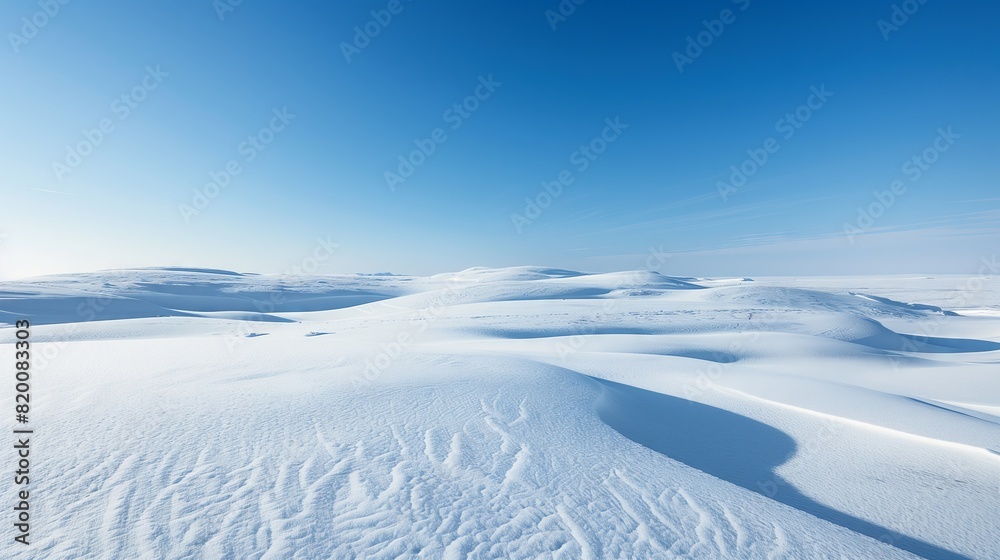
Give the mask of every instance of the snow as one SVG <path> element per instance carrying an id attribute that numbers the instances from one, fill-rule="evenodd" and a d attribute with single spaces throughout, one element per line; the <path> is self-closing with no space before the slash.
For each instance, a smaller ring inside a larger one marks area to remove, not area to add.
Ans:
<path id="1" fill-rule="evenodd" d="M 5 547 L 9 558 L 913 558 L 1000 558 L 1000 380 L 1000 290 L 993 279 L 972 283 L 966 277 L 674 278 L 647 271 L 593 274 L 539 267 L 515 267 L 418 277 L 386 275 L 266 276 L 207 269 L 160 268 L 52 276 L 0 283 L 0 344 L 4 361 L 13 361 L 13 321 L 28 316 L 32 323 L 32 546 Z M 0 410 L 12 410 L 10 388 L 0 395 Z M 11 543 L 13 527 L 4 521 L 0 537 Z"/>

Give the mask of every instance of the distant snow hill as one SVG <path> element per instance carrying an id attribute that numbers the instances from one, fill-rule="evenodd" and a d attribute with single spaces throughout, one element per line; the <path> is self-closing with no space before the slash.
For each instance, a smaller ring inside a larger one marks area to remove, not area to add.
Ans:
<path id="1" fill-rule="evenodd" d="M 7 369 L 15 359 L 15 321 L 28 318 L 31 325 L 32 545 L 6 546 L 3 558 L 1000 558 L 1000 289 L 992 279 L 971 282 L 962 277 L 716 278 L 674 277 L 648 271 L 591 274 L 540 267 L 514 267 L 416 277 L 388 274 L 273 276 L 188 268 L 118 270 L 0 282 L 0 358 Z M 0 523 L 0 538 L 13 543 L 12 517 Z M 0 410 L 13 410 L 13 392 L 0 392 Z"/>

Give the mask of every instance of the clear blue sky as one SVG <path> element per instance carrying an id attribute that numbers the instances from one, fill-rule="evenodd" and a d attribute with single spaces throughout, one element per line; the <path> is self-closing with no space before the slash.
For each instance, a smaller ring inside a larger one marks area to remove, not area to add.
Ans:
<path id="1" fill-rule="evenodd" d="M 973 272 L 996 251 L 1000 234 L 997 164 L 1000 159 L 1000 6 L 991 2 L 927 1 L 892 1 L 796 2 L 739 1 L 622 3 L 586 0 L 563 18 L 558 1 L 396 2 L 246 1 L 223 12 L 224 1 L 126 2 L 76 0 L 44 13 L 45 2 L 13 1 L 0 4 L 2 126 L 0 138 L 0 277 L 136 266 L 198 266 L 271 273 L 288 270 L 313 253 L 320 237 L 340 244 L 317 272 L 435 273 L 475 266 L 544 265 L 594 271 L 641 269 L 651 248 L 673 254 L 660 270 L 679 275 L 725 275 Z M 389 179 L 419 141 L 435 149 L 401 182 Z M 205 205 L 196 197 L 232 160 L 240 172 Z M 730 170 L 751 156 L 769 158 L 736 187 Z M 571 180 L 553 198 L 541 186 L 561 174 Z M 526 198 L 549 204 L 539 213 L 527 207 Z M 881 201 L 873 194 L 894 188 L 901 193 Z M 367 24 L 375 37 L 354 37 Z"/>

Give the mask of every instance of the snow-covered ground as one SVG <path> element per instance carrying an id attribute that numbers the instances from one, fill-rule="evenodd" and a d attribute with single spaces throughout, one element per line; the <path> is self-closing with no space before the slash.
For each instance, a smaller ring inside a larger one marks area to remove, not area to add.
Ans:
<path id="1" fill-rule="evenodd" d="M 147 269 L 55 276 L 0 284 L 0 359 L 8 372 L 14 360 L 14 320 L 29 318 L 33 322 L 31 547 L 14 544 L 8 499 L 0 529 L 5 558 L 914 558 L 1000 558 L 1000 286 L 995 278 L 905 277 L 707 279 L 666 277 L 650 271 L 598 274 L 525 267 L 471 270 L 429 277 L 358 275 L 279 277 L 184 269 Z M 13 407 L 12 383 L 4 382 L 0 402 L 5 424 Z M 12 476 L 5 475 L 5 496 L 13 496 Z"/>

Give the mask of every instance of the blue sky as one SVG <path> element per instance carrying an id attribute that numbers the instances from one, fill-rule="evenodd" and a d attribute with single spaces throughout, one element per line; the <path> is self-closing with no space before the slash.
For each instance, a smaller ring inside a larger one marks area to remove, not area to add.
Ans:
<path id="1" fill-rule="evenodd" d="M 300 266 L 322 243 L 339 245 L 315 271 L 433 273 L 478 266 L 543 265 L 595 271 L 644 268 L 651 252 L 670 254 L 660 272 L 682 275 L 971 273 L 995 253 L 1000 232 L 996 163 L 1000 147 L 1000 41 L 995 32 L 1000 8 L 991 3 L 926 1 L 767 2 L 760 0 L 618 3 L 597 1 L 359 2 L 70 2 L 3 2 L 0 107 L 5 134 L 0 137 L 0 278 L 132 266 L 199 266 L 276 274 Z M 743 182 L 733 168 L 749 170 Z"/>

